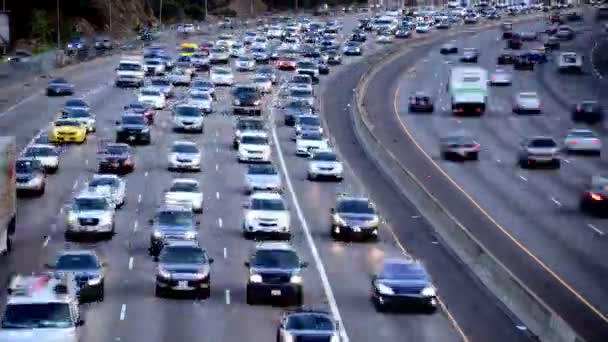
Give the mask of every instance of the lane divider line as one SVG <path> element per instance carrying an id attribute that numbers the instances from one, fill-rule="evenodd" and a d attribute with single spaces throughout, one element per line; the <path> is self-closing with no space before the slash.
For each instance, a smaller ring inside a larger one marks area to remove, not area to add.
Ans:
<path id="1" fill-rule="evenodd" d="M 223 222 L 222 218 L 218 218 L 218 224 L 219 228 L 222 228 L 223 224 Z"/>
<path id="2" fill-rule="evenodd" d="M 126 304 L 122 304 L 120 312 L 120 321 L 124 321 L 126 317 Z"/>
<path id="3" fill-rule="evenodd" d="M 128 265 L 128 269 L 131 270 L 133 269 L 134 263 L 134 258 L 132 255 L 129 259 Z"/>
<path id="4" fill-rule="evenodd" d="M 231 290 L 227 289 L 225 291 L 225 301 L 226 305 L 230 305 L 231 303 L 230 291 Z"/>
<path id="5" fill-rule="evenodd" d="M 42 245 L 43 247 L 47 247 L 50 241 L 51 237 L 50 235 L 47 235 L 44 240 Z"/>
<path id="6" fill-rule="evenodd" d="M 605 233 L 601 230 L 592 224 L 590 223 L 586 225 L 588 226 L 586 227 L 588 227 L 594 231 L 598 234 L 600 235 L 604 235 Z"/>

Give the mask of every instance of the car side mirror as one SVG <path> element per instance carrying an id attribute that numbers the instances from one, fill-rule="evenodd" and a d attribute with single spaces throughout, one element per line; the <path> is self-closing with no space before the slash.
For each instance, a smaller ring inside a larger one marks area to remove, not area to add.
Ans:
<path id="1" fill-rule="evenodd" d="M 245 267 L 250 267 L 250 262 L 249 261 L 245 261 L 244 264 Z"/>
<path id="2" fill-rule="evenodd" d="M 150 225 L 154 224 L 154 220 L 153 219 L 149 219 L 148 222 Z"/>
<path id="3" fill-rule="evenodd" d="M 153 260 L 154 262 L 158 262 L 159 261 L 159 257 L 160 256 L 157 255 L 153 256 Z"/>
<path id="4" fill-rule="evenodd" d="M 120 125 L 120 121 L 115 121 L 115 125 Z"/>
<path id="5" fill-rule="evenodd" d="M 208 262 L 209 260 L 209 264 L 213 264 L 214 263 L 214 259 L 213 258 L 209 258 Z"/>
<path id="6" fill-rule="evenodd" d="M 84 319 L 80 319 L 76 322 L 76 326 L 81 326 L 85 325 L 85 321 Z"/>
<path id="7" fill-rule="evenodd" d="M 309 263 L 305 261 L 304 261 L 300 263 L 300 267 L 303 268 L 307 268 L 309 265 Z"/>
<path id="8" fill-rule="evenodd" d="M 56 266 L 50 263 L 45 263 L 44 266 L 45 268 L 50 269 L 54 269 L 55 267 Z"/>
<path id="9" fill-rule="evenodd" d="M 336 210 L 335 212 L 335 208 L 331 208 L 330 211 L 332 214 L 335 214 Z"/>

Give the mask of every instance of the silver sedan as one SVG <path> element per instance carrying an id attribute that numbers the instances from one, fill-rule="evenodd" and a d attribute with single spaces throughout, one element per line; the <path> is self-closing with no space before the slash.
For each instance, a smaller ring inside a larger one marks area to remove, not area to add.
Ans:
<path id="1" fill-rule="evenodd" d="M 513 112 L 520 114 L 527 113 L 541 113 L 541 105 L 540 100 L 536 92 L 521 92 L 514 96 Z"/>
<path id="2" fill-rule="evenodd" d="M 509 72 L 503 69 L 496 69 L 490 78 L 490 85 L 511 85 L 512 81 L 512 74 Z"/>
<path id="3" fill-rule="evenodd" d="M 440 150 L 442 158 L 448 160 L 454 159 L 469 160 L 477 160 L 480 149 L 480 144 L 471 137 L 465 134 L 453 134 L 440 139 Z"/>
<path id="4" fill-rule="evenodd" d="M 588 129 L 571 129 L 568 133 L 565 139 L 564 144 L 566 151 L 572 153 L 580 152 L 581 153 L 585 153 L 600 154 L 602 145 L 601 141 L 597 135 L 592 131 Z"/>

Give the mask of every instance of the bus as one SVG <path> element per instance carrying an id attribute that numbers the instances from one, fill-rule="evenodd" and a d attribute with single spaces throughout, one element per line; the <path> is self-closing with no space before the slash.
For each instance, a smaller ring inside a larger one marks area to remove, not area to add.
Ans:
<path id="1" fill-rule="evenodd" d="M 451 99 L 451 105 L 453 114 L 465 115 L 469 114 L 482 116 L 485 111 L 487 106 L 488 92 L 488 73 L 486 69 L 479 67 L 453 67 L 450 71 L 448 87 L 448 91 Z"/>

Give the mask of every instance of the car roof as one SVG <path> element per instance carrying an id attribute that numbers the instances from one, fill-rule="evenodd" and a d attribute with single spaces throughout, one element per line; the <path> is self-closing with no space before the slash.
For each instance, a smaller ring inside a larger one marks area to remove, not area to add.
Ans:
<path id="1" fill-rule="evenodd" d="M 172 180 L 172 184 L 181 183 L 185 183 L 200 184 L 198 180 L 191 178 L 176 178 Z"/>
<path id="2" fill-rule="evenodd" d="M 99 258 L 99 257 L 95 250 L 87 249 L 73 249 L 75 250 L 68 249 L 64 249 L 66 250 L 62 250 L 57 253 L 57 258 L 67 255 L 87 255 L 95 257 L 95 258 Z"/>
<path id="3" fill-rule="evenodd" d="M 264 241 L 256 244 L 255 248 L 256 252 L 258 250 L 276 250 L 293 251 L 295 252 L 296 250 L 289 242 L 283 241 Z"/>
<path id="4" fill-rule="evenodd" d="M 252 199 L 262 199 L 277 200 L 275 199 L 283 200 L 283 198 L 281 194 L 274 192 L 269 192 L 259 191 L 251 194 L 250 197 Z"/>
<path id="5" fill-rule="evenodd" d="M 265 132 L 260 130 L 246 130 L 241 133 L 241 138 L 246 137 L 244 136 L 255 137 L 262 137 L 267 138 L 268 136 L 269 135 Z"/>
<path id="6" fill-rule="evenodd" d="M 53 145 L 49 144 L 33 144 L 28 146 L 27 145 L 27 149 L 32 148 L 47 148 L 53 149 L 57 148 Z"/>
<path id="7" fill-rule="evenodd" d="M 198 146 L 197 145 L 197 144 L 193 142 L 184 140 L 173 141 L 173 146 L 182 145 Z"/>
<path id="8" fill-rule="evenodd" d="M 361 196 L 350 195 L 346 194 L 339 194 L 337 200 L 337 202 L 356 201 L 367 202 L 371 202 L 371 200 L 369 198 Z"/>
<path id="9" fill-rule="evenodd" d="M 590 133 L 595 135 L 595 134 L 592 130 L 588 129 L 580 128 L 575 128 L 577 129 L 572 129 L 568 131 L 568 134 L 577 134 Z"/>

